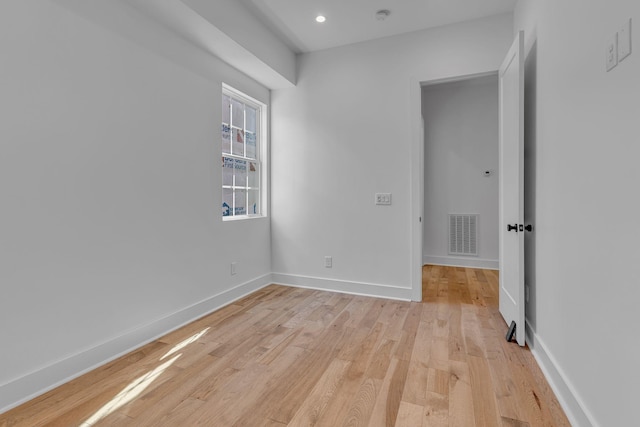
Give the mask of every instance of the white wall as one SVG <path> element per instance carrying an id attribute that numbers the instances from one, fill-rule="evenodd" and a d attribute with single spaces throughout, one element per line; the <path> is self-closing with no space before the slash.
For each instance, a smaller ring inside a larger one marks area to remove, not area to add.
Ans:
<path id="1" fill-rule="evenodd" d="M 130 10 L 123 15 L 137 28 L 115 34 L 104 21 L 100 26 L 53 2 L 38 0 L 3 1 L 0 16 L 0 116 L 0 193 L 3 197 L 0 212 L 0 411 L 43 390 L 270 282 L 270 228 L 269 219 L 224 223 L 220 219 L 221 181 L 219 134 L 222 80 L 267 103 L 270 92 L 230 67 L 183 42 Z M 239 261 L 239 274 L 229 277 L 230 261 Z M 134 42 L 125 38 L 138 30 L 141 37 Z M 122 22 L 113 22 L 113 28 L 122 28 Z M 185 67 L 170 58 L 181 58 Z"/>
<path id="2" fill-rule="evenodd" d="M 528 277 L 531 295 L 527 310 L 532 347 L 577 426 L 622 426 L 638 424 L 637 404 L 640 379 L 640 345 L 637 338 L 637 307 L 640 296 L 636 267 L 640 258 L 640 226 L 637 219 L 640 170 L 638 166 L 640 131 L 638 126 L 640 85 L 640 38 L 636 29 L 632 31 L 635 52 L 608 74 L 605 70 L 605 43 L 627 19 L 632 17 L 636 26 L 640 23 L 640 2 L 628 0 L 559 1 L 547 0 L 520 0 L 516 12 L 516 29 L 525 29 L 527 52 L 527 105 L 526 142 L 534 171 L 528 173 L 529 185 L 535 192 L 535 206 L 530 214 L 535 220 L 534 275 Z"/>
<path id="3" fill-rule="evenodd" d="M 413 113 L 419 115 L 420 86 L 417 82 L 497 70 L 512 39 L 512 17 L 508 14 L 485 19 L 302 55 L 298 58 L 298 87 L 273 91 L 272 96 L 272 248 L 274 280 L 284 283 L 403 298 L 411 298 L 410 222 L 411 214 Z M 375 192 L 393 193 L 392 206 L 374 206 Z M 322 266 L 325 255 L 333 255 L 333 269 Z M 414 91 L 418 99 L 416 111 L 411 110 Z"/>
<path id="4" fill-rule="evenodd" d="M 206 0 L 181 0 L 188 6 L 226 34 L 238 44 L 265 63 L 291 83 L 295 84 L 296 77 L 295 54 L 255 16 L 254 16 L 240 0 L 218 0 L 214 2 Z"/>
<path id="5" fill-rule="evenodd" d="M 498 79 L 496 74 L 490 76 L 425 86 L 422 91 L 422 112 L 424 120 L 424 210 L 423 263 L 489 268 L 498 269 Z M 479 214 L 478 229 L 478 256 L 449 255 L 449 231 L 448 214 L 467 214 Z M 484 177 L 484 171 L 492 171 L 490 176 Z"/>

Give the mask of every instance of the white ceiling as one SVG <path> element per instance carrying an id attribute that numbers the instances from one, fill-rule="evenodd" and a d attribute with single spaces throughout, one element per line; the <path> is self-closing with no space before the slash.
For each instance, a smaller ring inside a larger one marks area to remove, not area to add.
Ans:
<path id="1" fill-rule="evenodd" d="M 247 6 L 296 53 L 314 51 L 403 33 L 460 22 L 513 11 L 517 0 L 240 0 Z M 391 11 L 391 15 L 384 21 L 378 21 L 375 16 L 376 10 L 387 9 Z M 319 14 L 326 16 L 327 20 L 322 24 L 315 22 L 315 17 Z"/>

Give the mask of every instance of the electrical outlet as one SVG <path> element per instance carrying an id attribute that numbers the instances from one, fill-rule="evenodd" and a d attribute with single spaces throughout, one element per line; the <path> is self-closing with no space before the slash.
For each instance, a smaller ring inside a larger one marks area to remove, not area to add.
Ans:
<path id="1" fill-rule="evenodd" d="M 230 273 L 232 276 L 237 274 L 237 270 L 238 262 L 232 262 L 230 268 Z"/>
<path id="2" fill-rule="evenodd" d="M 375 196 L 375 204 L 378 205 L 391 205 L 391 193 L 376 193 Z"/>
<path id="3" fill-rule="evenodd" d="M 325 268 L 332 268 L 332 256 L 325 256 L 324 260 L 324 264 Z"/>

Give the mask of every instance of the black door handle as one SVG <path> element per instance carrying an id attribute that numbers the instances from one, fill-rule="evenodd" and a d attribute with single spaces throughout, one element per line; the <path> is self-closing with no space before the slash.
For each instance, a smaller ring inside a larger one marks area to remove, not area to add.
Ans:
<path id="1" fill-rule="evenodd" d="M 507 231 L 513 231 L 511 230 L 518 232 L 518 228 L 517 224 L 511 225 L 512 224 L 508 224 L 507 227 Z"/>
<path id="2" fill-rule="evenodd" d="M 524 227 L 526 231 L 531 232 L 533 229 L 532 225 L 527 225 Z"/>

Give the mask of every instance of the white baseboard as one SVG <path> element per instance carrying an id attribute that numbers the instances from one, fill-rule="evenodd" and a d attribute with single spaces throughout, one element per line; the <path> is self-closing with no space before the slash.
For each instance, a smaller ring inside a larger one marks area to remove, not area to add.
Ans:
<path id="1" fill-rule="evenodd" d="M 412 288 L 408 288 L 378 284 L 330 279 L 280 273 L 273 273 L 272 276 L 273 283 L 288 286 L 343 293 L 355 295 L 392 299 L 406 301 L 411 301 L 412 293 Z"/>
<path id="2" fill-rule="evenodd" d="M 429 256 L 424 254 L 423 259 L 423 265 L 428 264 L 459 267 L 474 268 L 497 270 L 499 269 L 499 260 L 486 259 L 462 257 Z"/>
<path id="3" fill-rule="evenodd" d="M 162 336 L 272 283 L 270 274 L 266 274 L 185 308 L 130 331 L 120 336 L 102 343 L 94 347 L 76 354 L 4 384 L 0 384 L 0 414 L 5 412 L 54 388 L 136 349 Z"/>
<path id="4" fill-rule="evenodd" d="M 577 393 L 575 389 L 564 373 L 564 372 L 548 349 L 540 338 L 533 330 L 527 320 L 526 325 L 526 341 L 533 355 L 573 427 L 599 427 L 599 425 Z"/>

